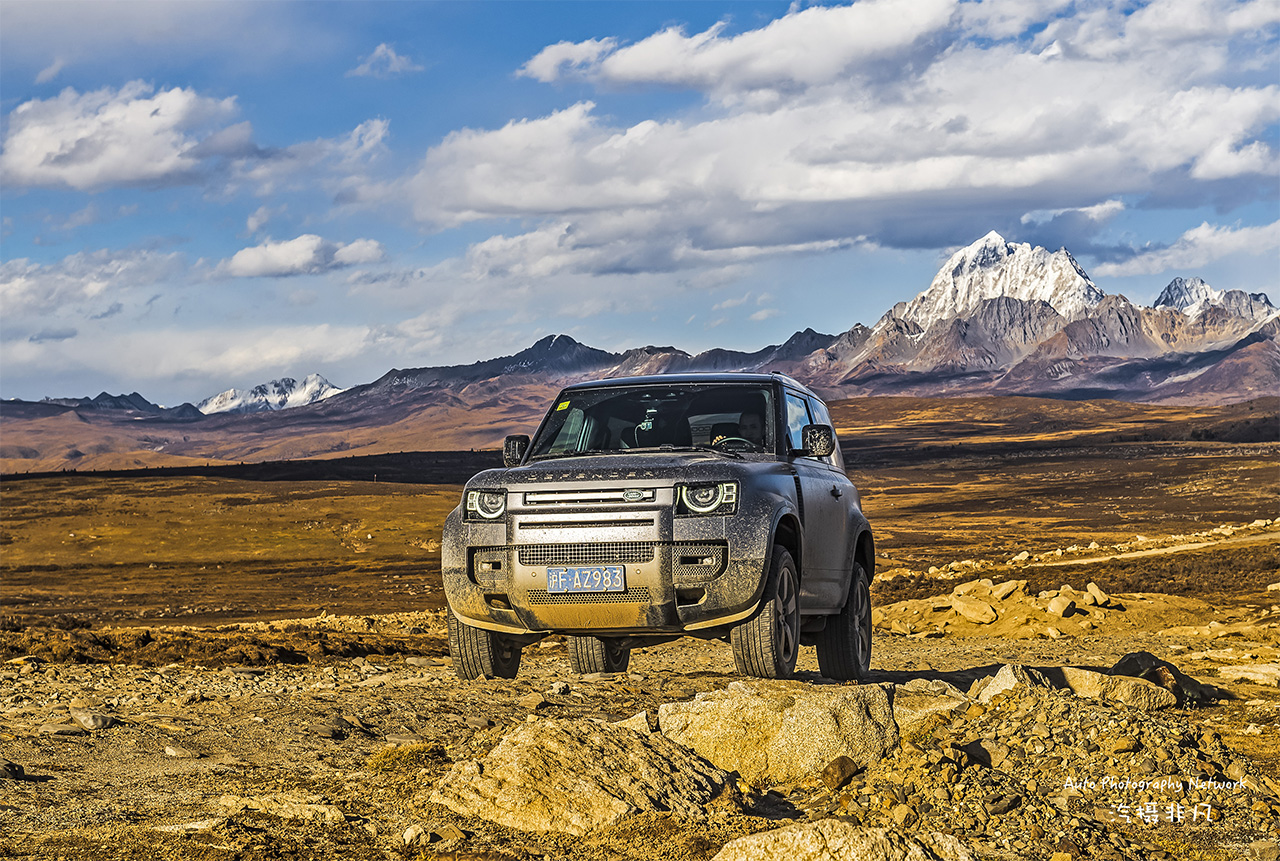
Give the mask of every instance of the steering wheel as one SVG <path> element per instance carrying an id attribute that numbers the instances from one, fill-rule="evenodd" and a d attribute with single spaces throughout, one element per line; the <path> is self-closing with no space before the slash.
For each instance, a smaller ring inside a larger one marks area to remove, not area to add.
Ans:
<path id="1" fill-rule="evenodd" d="M 735 436 L 726 436 L 718 439 L 712 443 L 712 447 L 721 447 L 728 443 L 741 444 L 753 449 L 758 448 L 756 444 L 744 438 Z"/>

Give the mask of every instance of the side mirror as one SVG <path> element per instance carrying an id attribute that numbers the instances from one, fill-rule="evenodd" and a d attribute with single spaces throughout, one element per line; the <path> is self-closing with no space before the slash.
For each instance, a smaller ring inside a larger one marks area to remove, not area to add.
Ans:
<path id="1" fill-rule="evenodd" d="M 834 430 L 830 425 L 810 424 L 803 427 L 802 436 L 804 446 L 803 455 L 820 458 L 825 458 L 834 453 L 836 443 Z"/>
<path id="2" fill-rule="evenodd" d="M 530 445 L 530 437 L 526 435 L 509 435 L 504 439 L 503 452 L 503 466 L 512 467 L 520 465 L 523 461 Z"/>

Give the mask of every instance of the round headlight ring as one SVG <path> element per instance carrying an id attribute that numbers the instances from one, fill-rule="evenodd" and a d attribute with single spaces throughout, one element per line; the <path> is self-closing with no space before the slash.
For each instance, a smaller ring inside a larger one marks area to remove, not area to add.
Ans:
<path id="1" fill-rule="evenodd" d="M 692 512 L 699 514 L 707 514 L 717 509 L 722 504 L 723 491 L 721 485 L 687 485 L 682 488 L 682 496 L 685 506 Z"/>
<path id="2" fill-rule="evenodd" d="M 493 520 L 501 517 L 505 510 L 506 500 L 506 495 L 504 491 L 485 490 L 469 491 L 467 508 L 483 519 Z"/>

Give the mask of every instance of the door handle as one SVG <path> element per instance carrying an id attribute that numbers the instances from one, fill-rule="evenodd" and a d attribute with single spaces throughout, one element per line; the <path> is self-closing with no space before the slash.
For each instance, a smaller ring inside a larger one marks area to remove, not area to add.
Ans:
<path id="1" fill-rule="evenodd" d="M 838 499 L 842 497 L 842 491 L 840 491 L 837 485 L 833 485 L 831 489 L 831 493 L 834 497 Z"/>

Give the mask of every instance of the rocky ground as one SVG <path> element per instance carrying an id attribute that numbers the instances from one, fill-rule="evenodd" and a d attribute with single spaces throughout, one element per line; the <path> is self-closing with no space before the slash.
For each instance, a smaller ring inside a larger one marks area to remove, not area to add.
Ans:
<path id="1" fill-rule="evenodd" d="M 1206 606 L 1147 595 L 1097 595 L 1085 588 L 1049 597 L 1027 596 L 1021 583 L 955 583 L 942 632 L 878 633 L 870 684 L 838 685 L 821 678 L 807 649 L 796 682 L 744 681 L 735 675 L 728 645 L 688 640 L 636 651 L 626 675 L 577 677 L 559 639 L 528 648 L 517 680 L 458 681 L 447 663 L 440 612 L 370 617 L 324 617 L 196 630 L 131 629 L 134 660 L 92 664 L 20 655 L 0 667 L 0 755 L 4 760 L 0 856 L 21 858 L 683 858 L 856 857 L 870 846 L 885 857 L 1021 859 L 1274 858 L 1280 822 L 1280 608 L 1272 591 L 1202 627 Z M 999 593 L 1027 608 L 1044 603 L 1042 623 L 1062 636 L 983 635 L 962 613 L 965 598 L 1002 611 Z M 259 646 L 208 653 L 248 662 L 197 659 L 155 666 L 136 659 L 174 638 Z M 1138 613 L 1141 625 L 1088 628 L 1047 608 L 1064 594 L 1093 612 Z M 79 641 L 125 642 L 120 630 L 45 631 L 46 655 Z M 326 643 L 304 664 L 273 659 L 273 642 Z M 882 626 L 912 615 L 914 601 L 878 608 Z M 356 642 L 382 643 L 386 654 L 343 657 L 343 646 Z"/>

